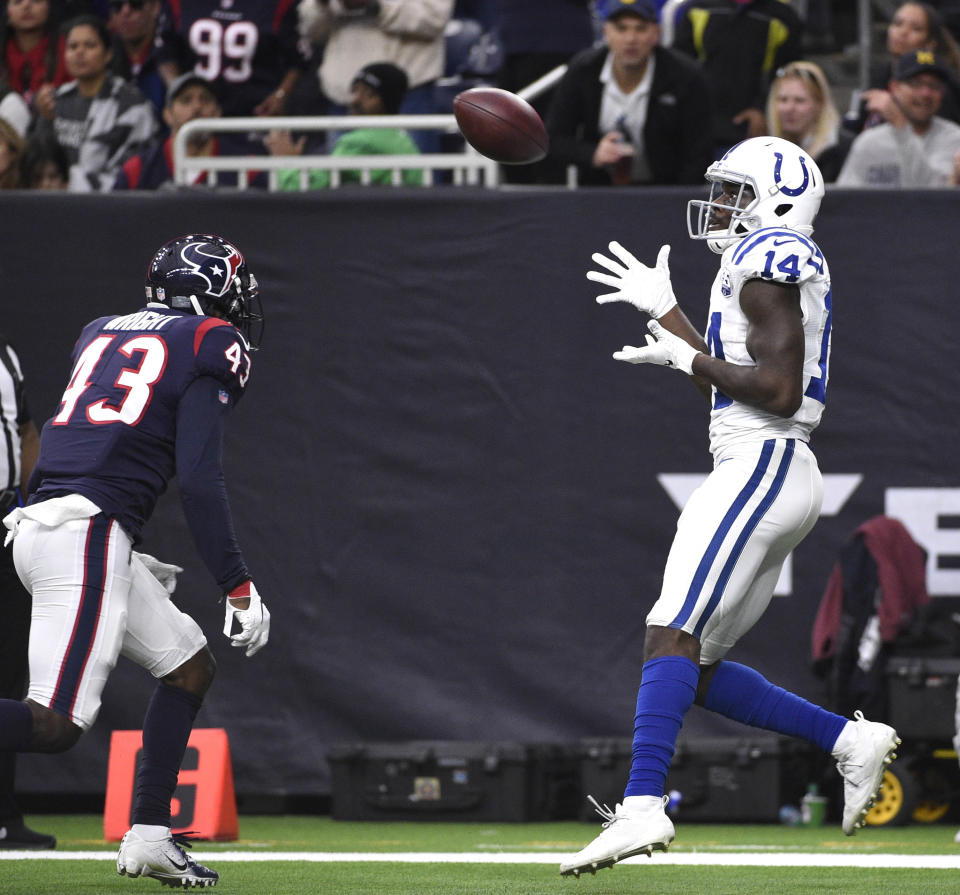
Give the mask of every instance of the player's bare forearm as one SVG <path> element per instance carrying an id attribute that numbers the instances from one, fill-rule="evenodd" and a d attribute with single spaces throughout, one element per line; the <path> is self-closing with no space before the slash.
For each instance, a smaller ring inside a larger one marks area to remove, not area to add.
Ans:
<path id="1" fill-rule="evenodd" d="M 659 318 L 658 322 L 666 329 L 679 337 L 705 355 L 709 355 L 709 348 L 700 334 L 689 320 L 678 304 Z M 709 400 L 711 396 L 711 382 L 695 370 L 693 375 L 689 378 L 701 394 Z"/>
<path id="2" fill-rule="evenodd" d="M 752 366 L 733 364 L 705 354 L 699 354 L 694 358 L 692 366 L 694 373 L 713 385 L 730 398 L 782 417 L 792 416 L 798 408 L 799 402 L 794 402 L 787 394 L 790 390 L 785 388 L 784 377 L 778 370 L 772 370 L 766 365 Z"/>
<path id="3" fill-rule="evenodd" d="M 784 287 L 753 280 L 743 285 L 739 301 L 748 321 L 746 348 L 755 362 L 753 366 L 733 364 L 704 353 L 695 357 L 692 364 L 693 373 L 704 377 L 729 397 L 781 417 L 791 417 L 802 403 L 802 377 L 804 354 L 804 336 L 799 304 L 799 294 L 795 287 Z"/>

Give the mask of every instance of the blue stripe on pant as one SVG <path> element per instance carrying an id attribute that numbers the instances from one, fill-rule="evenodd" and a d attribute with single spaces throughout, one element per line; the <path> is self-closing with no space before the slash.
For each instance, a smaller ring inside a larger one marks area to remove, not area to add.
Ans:
<path id="1" fill-rule="evenodd" d="M 80 683 L 96 636 L 106 579 L 108 548 L 112 519 L 99 514 L 90 519 L 84 558 L 84 576 L 77 613 L 71 637 L 60 672 L 51 708 L 59 714 L 71 717 Z"/>
<path id="2" fill-rule="evenodd" d="M 668 627 L 682 628 L 693 613 L 710 572 L 716 563 L 722 547 L 747 503 L 754 497 L 768 472 L 776 445 L 776 440 L 770 438 L 764 442 L 760 457 L 750 477 L 721 521 L 698 565 L 681 610 Z M 712 593 L 693 631 L 694 635 L 699 638 L 705 625 L 718 605 L 730 576 L 749 538 L 780 492 L 794 453 L 795 439 L 787 439 L 780 463 L 771 485 L 745 523 L 732 548 L 719 574 Z"/>

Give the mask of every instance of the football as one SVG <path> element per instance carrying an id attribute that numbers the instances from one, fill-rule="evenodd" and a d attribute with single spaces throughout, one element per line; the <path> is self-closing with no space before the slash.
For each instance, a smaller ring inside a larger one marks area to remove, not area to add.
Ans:
<path id="1" fill-rule="evenodd" d="M 534 108 L 518 95 L 502 89 L 490 87 L 476 87 L 462 92 L 455 97 L 453 107 L 457 124 L 466 141 L 481 154 L 500 163 L 516 165 L 533 163 L 545 157 L 548 151 L 549 141 L 543 122 Z"/>

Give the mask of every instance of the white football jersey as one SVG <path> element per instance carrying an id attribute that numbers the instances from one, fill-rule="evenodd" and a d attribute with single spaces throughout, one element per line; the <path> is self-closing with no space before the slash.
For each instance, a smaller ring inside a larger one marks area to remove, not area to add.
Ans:
<path id="1" fill-rule="evenodd" d="M 832 315 L 831 285 L 828 267 L 821 251 L 810 238 L 788 229 L 771 227 L 756 231 L 724 251 L 719 271 L 711 289 L 708 324 L 705 339 L 713 356 L 737 365 L 755 365 L 746 347 L 748 322 L 738 301 L 744 282 L 758 278 L 775 283 L 794 284 L 799 286 L 805 344 L 802 405 L 791 418 L 779 417 L 735 400 L 713 387 L 710 429 L 710 451 L 716 458 L 728 445 L 767 438 L 795 438 L 807 443 L 824 410 L 828 377 Z"/>

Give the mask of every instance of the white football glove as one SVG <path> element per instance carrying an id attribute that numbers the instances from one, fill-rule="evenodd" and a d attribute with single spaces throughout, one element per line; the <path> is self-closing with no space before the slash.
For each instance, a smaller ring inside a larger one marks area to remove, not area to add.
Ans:
<path id="1" fill-rule="evenodd" d="M 647 327 L 653 335 L 646 336 L 647 345 L 643 347 L 624 346 L 622 350 L 613 354 L 614 359 L 636 364 L 649 363 L 673 367 L 692 376 L 692 363 L 695 356 L 700 352 L 685 341 L 667 330 L 655 320 L 650 320 Z"/>
<path id="2" fill-rule="evenodd" d="M 148 554 L 132 551 L 131 556 L 139 560 L 164 588 L 168 594 L 172 594 L 176 588 L 178 574 L 184 572 L 183 568 L 177 565 L 165 563 Z"/>
<path id="3" fill-rule="evenodd" d="M 677 304 L 673 291 L 668 263 L 670 245 L 663 245 L 660 249 L 655 267 L 648 267 L 615 241 L 609 244 L 609 251 L 618 258 L 619 262 L 599 253 L 594 253 L 591 260 L 611 272 L 587 271 L 586 278 L 618 290 L 595 298 L 598 304 L 616 301 L 625 301 L 654 318 L 660 318 Z"/>
<path id="4" fill-rule="evenodd" d="M 270 623 L 270 614 L 261 599 L 252 581 L 248 581 L 228 593 L 226 601 L 225 622 L 223 632 L 230 640 L 233 647 L 246 648 L 246 656 L 251 657 L 268 642 Z M 239 609 L 232 605 L 231 599 L 239 599 L 249 597 L 249 608 Z M 235 617 L 241 627 L 241 631 L 231 636 L 232 622 Z"/>

